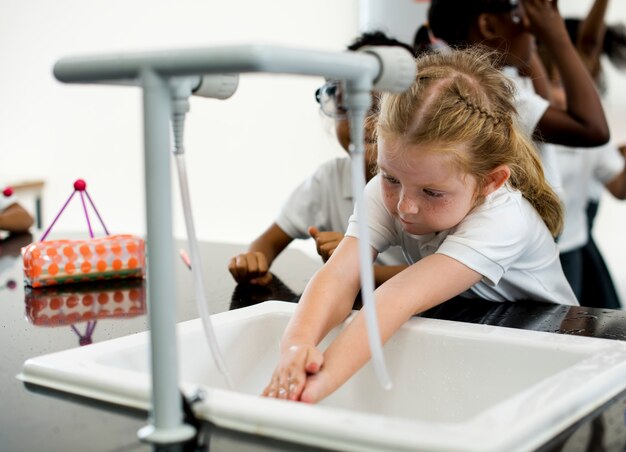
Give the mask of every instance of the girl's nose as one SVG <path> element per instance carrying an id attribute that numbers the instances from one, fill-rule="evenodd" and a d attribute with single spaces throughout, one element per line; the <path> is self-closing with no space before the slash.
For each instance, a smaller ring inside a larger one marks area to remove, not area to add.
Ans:
<path id="1" fill-rule="evenodd" d="M 419 213 L 419 207 L 417 201 L 412 197 L 408 196 L 404 193 L 402 193 L 398 201 L 397 209 L 399 213 L 404 214 L 408 214 L 413 215 Z"/>

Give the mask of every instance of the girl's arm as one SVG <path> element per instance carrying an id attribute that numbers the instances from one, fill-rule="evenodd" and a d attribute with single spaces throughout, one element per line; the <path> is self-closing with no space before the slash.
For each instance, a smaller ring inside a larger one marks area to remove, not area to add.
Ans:
<path id="1" fill-rule="evenodd" d="M 294 315 L 287 326 L 280 343 L 280 360 L 268 385 L 263 392 L 263 395 L 294 400 L 299 399 L 307 377 L 307 372 L 316 373 L 322 365 L 322 356 L 316 347 L 330 330 L 345 320 L 350 313 L 360 287 L 358 256 L 358 239 L 351 237 L 345 237 L 327 262 L 313 277 L 307 285 Z"/>
<path id="2" fill-rule="evenodd" d="M 327 262 L 313 277 L 307 285 L 299 302 L 297 311 L 288 325 L 281 341 L 281 350 L 295 344 L 304 343 L 316 345 L 323 339 L 330 330 L 343 321 L 351 312 L 353 304 L 360 288 L 360 280 L 358 258 L 358 239 L 351 237 L 345 237 Z"/>
<path id="3" fill-rule="evenodd" d="M 548 74 L 542 62 L 538 52 L 537 46 L 534 44 L 528 67 L 521 74 L 531 79 L 536 93 L 548 101 L 552 101 L 552 85 Z"/>
<path id="4" fill-rule="evenodd" d="M 328 260 L 344 237 L 343 233 L 334 231 L 319 232 L 317 228 L 311 226 L 309 229 L 309 233 L 316 243 L 317 251 L 325 263 Z M 375 285 L 379 286 L 392 277 L 406 268 L 407 268 L 407 265 L 396 265 L 392 266 L 382 265 L 374 265 L 374 277 Z"/>
<path id="5" fill-rule="evenodd" d="M 609 182 L 604 185 L 612 195 L 618 199 L 622 200 L 626 199 L 626 168 L 625 166 L 621 173 L 619 174 Z M 620 154 L 626 159 L 626 146 L 624 145 L 619 147 Z"/>
<path id="6" fill-rule="evenodd" d="M 238 283 L 247 282 L 260 285 L 267 285 L 273 278 L 269 270 L 274 259 L 290 244 L 293 239 L 287 234 L 274 222 L 268 229 L 252 242 L 247 252 L 238 255 L 231 258 L 228 268 L 232 276 Z"/>
<path id="7" fill-rule="evenodd" d="M 434 254 L 419 261 L 391 279 L 376 290 L 376 301 L 381 337 L 384 343 L 411 317 L 458 295 L 480 281 L 481 275 L 453 258 L 440 254 Z M 370 351 L 366 337 L 367 333 L 364 316 L 361 311 L 325 351 L 323 368 L 315 374 L 308 377 L 300 400 L 306 402 L 317 402 L 330 394 L 344 383 L 370 359 Z"/>
<path id="8" fill-rule="evenodd" d="M 607 142 L 609 138 L 609 129 L 595 84 L 570 39 L 555 2 L 544 0 L 522 0 L 533 34 L 546 45 L 560 74 L 567 99 L 566 111 L 551 106 L 546 111 L 540 121 L 537 129 L 543 141 L 579 147 L 597 146 Z"/>
<path id="9" fill-rule="evenodd" d="M 381 285 L 402 271 L 409 267 L 407 265 L 374 265 L 374 278 L 376 287 Z"/>
<path id="10" fill-rule="evenodd" d="M 600 65 L 599 59 L 602 52 L 606 28 L 604 22 L 609 0 L 595 0 L 586 18 L 580 23 L 578 31 L 576 46 L 583 62 L 594 79 L 599 75 Z"/>
<path id="11" fill-rule="evenodd" d="M 270 227 L 251 243 L 247 252 L 261 252 L 266 256 L 269 266 L 273 261 L 291 242 L 294 239 L 286 233 L 274 222 Z"/>

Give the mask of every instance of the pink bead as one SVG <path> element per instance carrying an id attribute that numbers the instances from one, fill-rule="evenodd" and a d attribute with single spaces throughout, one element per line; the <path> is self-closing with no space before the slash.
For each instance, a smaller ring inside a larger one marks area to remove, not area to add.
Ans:
<path id="1" fill-rule="evenodd" d="M 9 196 L 13 195 L 13 191 L 12 187 L 6 187 L 2 192 L 5 197 L 11 197 Z"/>
<path id="2" fill-rule="evenodd" d="M 86 182 L 82 179 L 77 179 L 74 183 L 74 189 L 80 191 L 84 191 L 86 188 Z"/>

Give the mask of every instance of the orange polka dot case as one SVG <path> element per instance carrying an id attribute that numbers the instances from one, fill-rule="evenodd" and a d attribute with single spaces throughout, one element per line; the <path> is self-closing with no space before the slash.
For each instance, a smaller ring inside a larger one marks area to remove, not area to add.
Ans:
<path id="1" fill-rule="evenodd" d="M 143 278 L 145 274 L 145 246 L 143 238 L 132 235 L 112 235 L 104 237 L 81 240 L 57 240 L 36 242 L 22 248 L 24 275 L 25 283 L 34 288 L 59 284 L 101 280 L 128 278 Z"/>

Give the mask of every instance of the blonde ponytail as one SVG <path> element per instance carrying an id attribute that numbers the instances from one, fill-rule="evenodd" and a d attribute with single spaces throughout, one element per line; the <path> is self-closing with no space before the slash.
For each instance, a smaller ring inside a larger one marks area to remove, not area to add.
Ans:
<path id="1" fill-rule="evenodd" d="M 537 148 L 518 125 L 516 109 L 511 100 L 515 97 L 513 84 L 493 65 L 498 54 L 480 47 L 468 49 L 426 54 L 416 60 L 418 77 L 412 87 L 401 95 L 384 94 L 381 99 L 377 130 L 378 135 L 402 136 L 407 143 L 430 144 L 444 152 L 452 153 L 458 166 L 478 179 L 480 189 L 491 171 L 501 165 L 508 165 L 511 170 L 510 185 L 521 192 L 537 211 L 554 237 L 560 233 L 563 223 L 563 211 L 560 201 L 545 179 Z"/>

